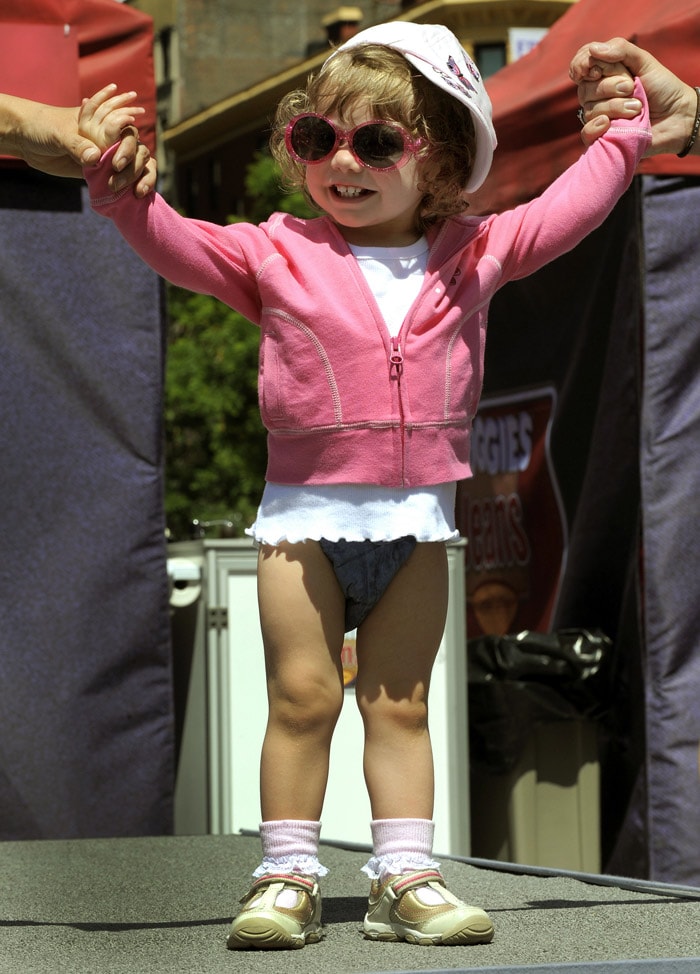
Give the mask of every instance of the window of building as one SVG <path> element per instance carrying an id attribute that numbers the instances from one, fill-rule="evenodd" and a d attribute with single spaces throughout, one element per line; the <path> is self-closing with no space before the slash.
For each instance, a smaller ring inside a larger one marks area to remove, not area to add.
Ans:
<path id="1" fill-rule="evenodd" d="M 480 72 L 483 78 L 487 78 L 506 65 L 506 44 L 504 43 L 489 43 L 475 44 L 474 50 L 475 59 Z"/>

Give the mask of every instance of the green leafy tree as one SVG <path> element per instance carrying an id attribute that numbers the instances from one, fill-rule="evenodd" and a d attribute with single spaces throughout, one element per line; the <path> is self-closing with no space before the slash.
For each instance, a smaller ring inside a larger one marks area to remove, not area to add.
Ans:
<path id="1" fill-rule="evenodd" d="M 212 297 L 170 286 L 166 289 L 169 325 L 165 389 L 166 480 L 166 517 L 171 536 L 180 539 L 190 537 L 193 519 L 204 520 L 229 519 L 237 536 L 252 522 L 263 488 L 266 463 L 265 432 L 259 416 L 257 389 L 259 331 L 247 319 Z M 310 217 L 312 211 L 301 194 L 283 196 L 279 187 L 279 174 L 272 158 L 261 152 L 248 169 L 246 187 L 252 202 L 249 221 L 260 222 L 276 209 Z"/>
<path id="2" fill-rule="evenodd" d="M 249 197 L 252 201 L 248 219 L 256 223 L 264 220 L 274 211 L 286 212 L 305 218 L 316 216 L 318 212 L 312 208 L 302 193 L 298 192 L 283 194 L 280 189 L 280 177 L 279 168 L 269 153 L 259 152 L 255 157 L 246 174 L 246 189 Z"/>
<path id="3" fill-rule="evenodd" d="M 166 371 L 165 421 L 166 437 L 166 513 L 169 530 L 176 539 L 190 536 L 193 519 L 206 520 L 222 518 L 232 521 L 237 535 L 252 521 L 262 490 L 266 459 L 265 434 L 259 416 L 257 397 L 258 330 L 244 317 L 213 298 L 170 286 L 168 290 L 169 344 Z"/>

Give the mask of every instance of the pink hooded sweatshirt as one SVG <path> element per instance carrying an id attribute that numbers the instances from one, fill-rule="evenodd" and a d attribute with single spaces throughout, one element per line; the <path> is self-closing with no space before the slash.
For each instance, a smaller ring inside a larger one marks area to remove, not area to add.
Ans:
<path id="1" fill-rule="evenodd" d="M 237 224 L 222 226 L 182 217 L 155 193 L 139 201 L 129 188 L 116 196 L 108 189 L 111 149 L 97 168 L 85 170 L 94 210 L 112 219 L 126 240 L 156 272 L 181 287 L 215 296 L 261 327 L 259 395 L 262 418 L 268 432 L 268 481 L 283 484 L 371 484 L 393 487 L 416 487 L 459 480 L 469 476 L 470 430 L 481 392 L 488 306 L 495 292 L 507 282 L 528 275 L 570 249 L 604 221 L 630 183 L 650 140 L 648 109 L 641 85 L 636 81 L 635 96 L 643 100 L 644 111 L 632 121 L 618 121 L 538 198 L 504 213 L 486 217 L 462 216 L 445 220 L 428 231 L 430 250 L 424 282 L 396 337 L 392 339 L 364 277 L 337 226 L 325 216 L 309 221 L 278 213 L 261 225 Z"/>

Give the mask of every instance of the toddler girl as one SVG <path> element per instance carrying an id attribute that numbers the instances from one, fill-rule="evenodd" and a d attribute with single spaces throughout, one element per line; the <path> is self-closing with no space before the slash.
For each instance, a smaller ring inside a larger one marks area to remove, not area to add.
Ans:
<path id="1" fill-rule="evenodd" d="M 496 146 L 489 99 L 475 65 L 446 27 L 396 22 L 364 30 L 331 54 L 315 79 L 281 100 L 270 143 L 289 186 L 301 186 L 321 215 L 308 221 L 277 212 L 264 224 L 220 226 L 183 218 L 155 194 L 144 200 L 108 189 L 109 152 L 100 167 L 86 172 L 94 209 L 114 220 L 124 236 L 155 270 L 180 286 L 216 295 L 261 328 L 259 398 L 268 437 L 269 462 L 263 498 L 251 534 L 259 548 L 259 611 L 265 650 L 269 714 L 261 761 L 262 860 L 228 937 L 229 948 L 296 948 L 321 938 L 319 833 L 333 731 L 343 703 L 341 649 L 345 630 L 357 628 L 357 699 L 364 726 L 364 772 L 371 803 L 373 853 L 364 869 L 371 882 L 364 932 L 371 939 L 430 944 L 483 944 L 493 937 L 493 925 L 484 910 L 466 905 L 447 890 L 433 854 L 433 758 L 428 729 L 428 699 L 431 671 L 443 632 L 447 599 L 446 545 L 455 538 L 455 482 L 469 476 L 469 436 L 481 389 L 488 302 L 506 281 L 527 275 L 570 248 L 604 220 L 628 185 L 649 141 L 646 111 L 633 123 L 613 124 L 609 132 L 539 198 L 504 214 L 467 216 L 468 194 L 483 184 Z M 113 118 L 127 98 L 106 91 L 87 102 L 81 114 L 82 132 L 106 148 L 119 134 Z"/>

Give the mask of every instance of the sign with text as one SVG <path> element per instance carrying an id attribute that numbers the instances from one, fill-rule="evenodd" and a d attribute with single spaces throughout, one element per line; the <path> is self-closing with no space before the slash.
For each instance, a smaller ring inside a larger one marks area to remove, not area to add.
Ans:
<path id="1" fill-rule="evenodd" d="M 556 396 L 553 388 L 547 388 L 482 400 L 473 426 L 471 456 L 473 477 L 457 485 L 457 527 L 467 539 L 466 562 L 467 631 L 470 638 L 485 634 L 499 635 L 526 630 L 548 632 L 566 558 L 566 522 L 550 454 L 549 437 Z"/>
<path id="2" fill-rule="evenodd" d="M 547 28 L 536 28 L 519 27 L 509 29 L 508 34 L 510 57 L 510 61 L 516 61 L 530 52 L 542 39 L 547 33 Z"/>

